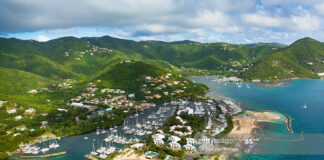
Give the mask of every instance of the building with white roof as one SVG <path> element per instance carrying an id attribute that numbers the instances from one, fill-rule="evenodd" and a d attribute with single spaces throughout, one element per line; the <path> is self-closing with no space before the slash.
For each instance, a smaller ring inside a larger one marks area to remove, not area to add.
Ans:
<path id="1" fill-rule="evenodd" d="M 183 146 L 184 149 L 188 151 L 195 151 L 196 149 L 196 147 L 190 144 L 187 144 Z"/>
<path id="2" fill-rule="evenodd" d="M 177 136 L 170 136 L 168 139 L 168 141 L 173 142 L 177 142 L 181 140 L 181 138 Z"/>
<path id="3" fill-rule="evenodd" d="M 6 113 L 11 114 L 16 113 L 18 111 L 14 108 L 6 111 L 8 112 Z"/>
<path id="4" fill-rule="evenodd" d="M 186 138 L 186 143 L 189 144 L 193 145 L 197 143 L 196 139 L 192 138 Z"/>
<path id="5" fill-rule="evenodd" d="M 170 144 L 169 142 L 169 146 L 172 148 L 176 148 L 174 149 L 178 148 L 181 148 L 181 145 L 179 143 L 175 142 L 171 142 Z"/>

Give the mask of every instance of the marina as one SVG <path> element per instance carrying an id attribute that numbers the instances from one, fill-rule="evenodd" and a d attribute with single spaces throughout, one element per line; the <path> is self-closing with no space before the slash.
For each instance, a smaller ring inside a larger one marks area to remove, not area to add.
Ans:
<path id="1" fill-rule="evenodd" d="M 25 153 L 21 156 L 29 156 L 35 158 L 40 157 L 46 155 L 50 155 L 59 152 L 66 152 L 61 159 L 84 159 L 85 155 L 97 156 L 102 159 L 103 159 L 116 152 L 120 151 L 125 146 L 137 142 L 141 140 L 146 136 L 150 135 L 154 130 L 162 126 L 165 122 L 167 118 L 174 114 L 176 107 L 170 104 L 163 105 L 158 105 L 141 110 L 134 114 L 128 116 L 124 119 L 124 123 L 120 126 L 116 126 L 106 129 L 98 129 L 90 133 L 68 137 L 65 137 L 59 140 L 57 139 L 52 140 L 34 144 L 35 145 L 26 145 L 21 151 Z M 19 156 L 13 156 L 9 159 L 20 159 Z M 47 158 L 49 159 L 54 158 L 53 155 Z M 70 147 L 75 146 L 77 147 Z"/>

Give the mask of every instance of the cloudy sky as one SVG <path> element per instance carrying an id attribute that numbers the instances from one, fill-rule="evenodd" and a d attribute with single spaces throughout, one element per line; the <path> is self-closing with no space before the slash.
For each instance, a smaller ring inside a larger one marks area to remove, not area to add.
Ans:
<path id="1" fill-rule="evenodd" d="M 311 37 L 324 42 L 324 0 L 0 0 L 0 37 L 14 37 L 24 39 L 34 39 L 40 41 L 45 41 L 63 36 L 88 37 L 109 35 L 114 37 L 137 40 L 153 40 L 174 41 L 187 39 L 202 42 L 219 42 L 242 43 L 265 42 L 277 42 L 289 44 L 302 37 Z"/>

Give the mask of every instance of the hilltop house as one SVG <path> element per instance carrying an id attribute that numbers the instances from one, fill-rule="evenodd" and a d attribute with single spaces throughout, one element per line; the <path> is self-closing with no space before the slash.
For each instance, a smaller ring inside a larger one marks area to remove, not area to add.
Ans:
<path id="1" fill-rule="evenodd" d="M 134 98 L 135 96 L 135 94 L 129 94 L 128 97 L 130 98 Z"/>
<path id="2" fill-rule="evenodd" d="M 6 111 L 8 112 L 6 113 L 11 114 L 16 113 L 18 111 L 14 108 Z"/>
<path id="3" fill-rule="evenodd" d="M 19 115 L 20 116 L 16 116 L 15 119 L 16 121 L 21 119 L 23 117 Z"/>
<path id="4" fill-rule="evenodd" d="M 0 101 L 0 107 L 5 103 L 8 101 Z"/>
<path id="5" fill-rule="evenodd" d="M 29 91 L 26 93 L 30 93 L 30 94 L 34 93 L 38 93 L 39 92 L 35 89 Z"/>
<path id="6" fill-rule="evenodd" d="M 83 103 L 79 103 L 73 102 L 72 101 L 71 106 L 76 107 L 83 107 L 84 106 Z"/>
<path id="7" fill-rule="evenodd" d="M 154 97 L 158 99 L 162 97 L 161 96 L 160 94 L 155 94 Z"/>
<path id="8" fill-rule="evenodd" d="M 34 108 L 30 108 L 26 110 L 25 109 L 25 114 L 32 114 L 36 111 L 35 110 Z"/>
<path id="9" fill-rule="evenodd" d="M 68 112 L 68 110 L 66 109 L 58 108 L 57 110 L 61 112 Z"/>

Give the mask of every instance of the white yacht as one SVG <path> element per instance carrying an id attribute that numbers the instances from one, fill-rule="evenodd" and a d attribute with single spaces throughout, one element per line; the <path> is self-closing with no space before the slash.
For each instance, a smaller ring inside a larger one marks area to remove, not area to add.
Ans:
<path id="1" fill-rule="evenodd" d="M 47 152 L 48 150 L 49 152 L 49 148 L 42 148 L 41 151 L 43 153 Z"/>
<path id="2" fill-rule="evenodd" d="M 93 143 L 92 142 L 93 148 L 93 149 L 90 154 L 94 156 L 96 156 L 98 154 L 95 150 L 95 147 Z"/>
<path id="3" fill-rule="evenodd" d="M 303 109 L 307 109 L 307 104 L 305 103 L 302 107 Z"/>
<path id="4" fill-rule="evenodd" d="M 100 129 L 97 129 L 96 134 L 96 135 L 100 135 L 101 134 L 99 130 Z"/>

